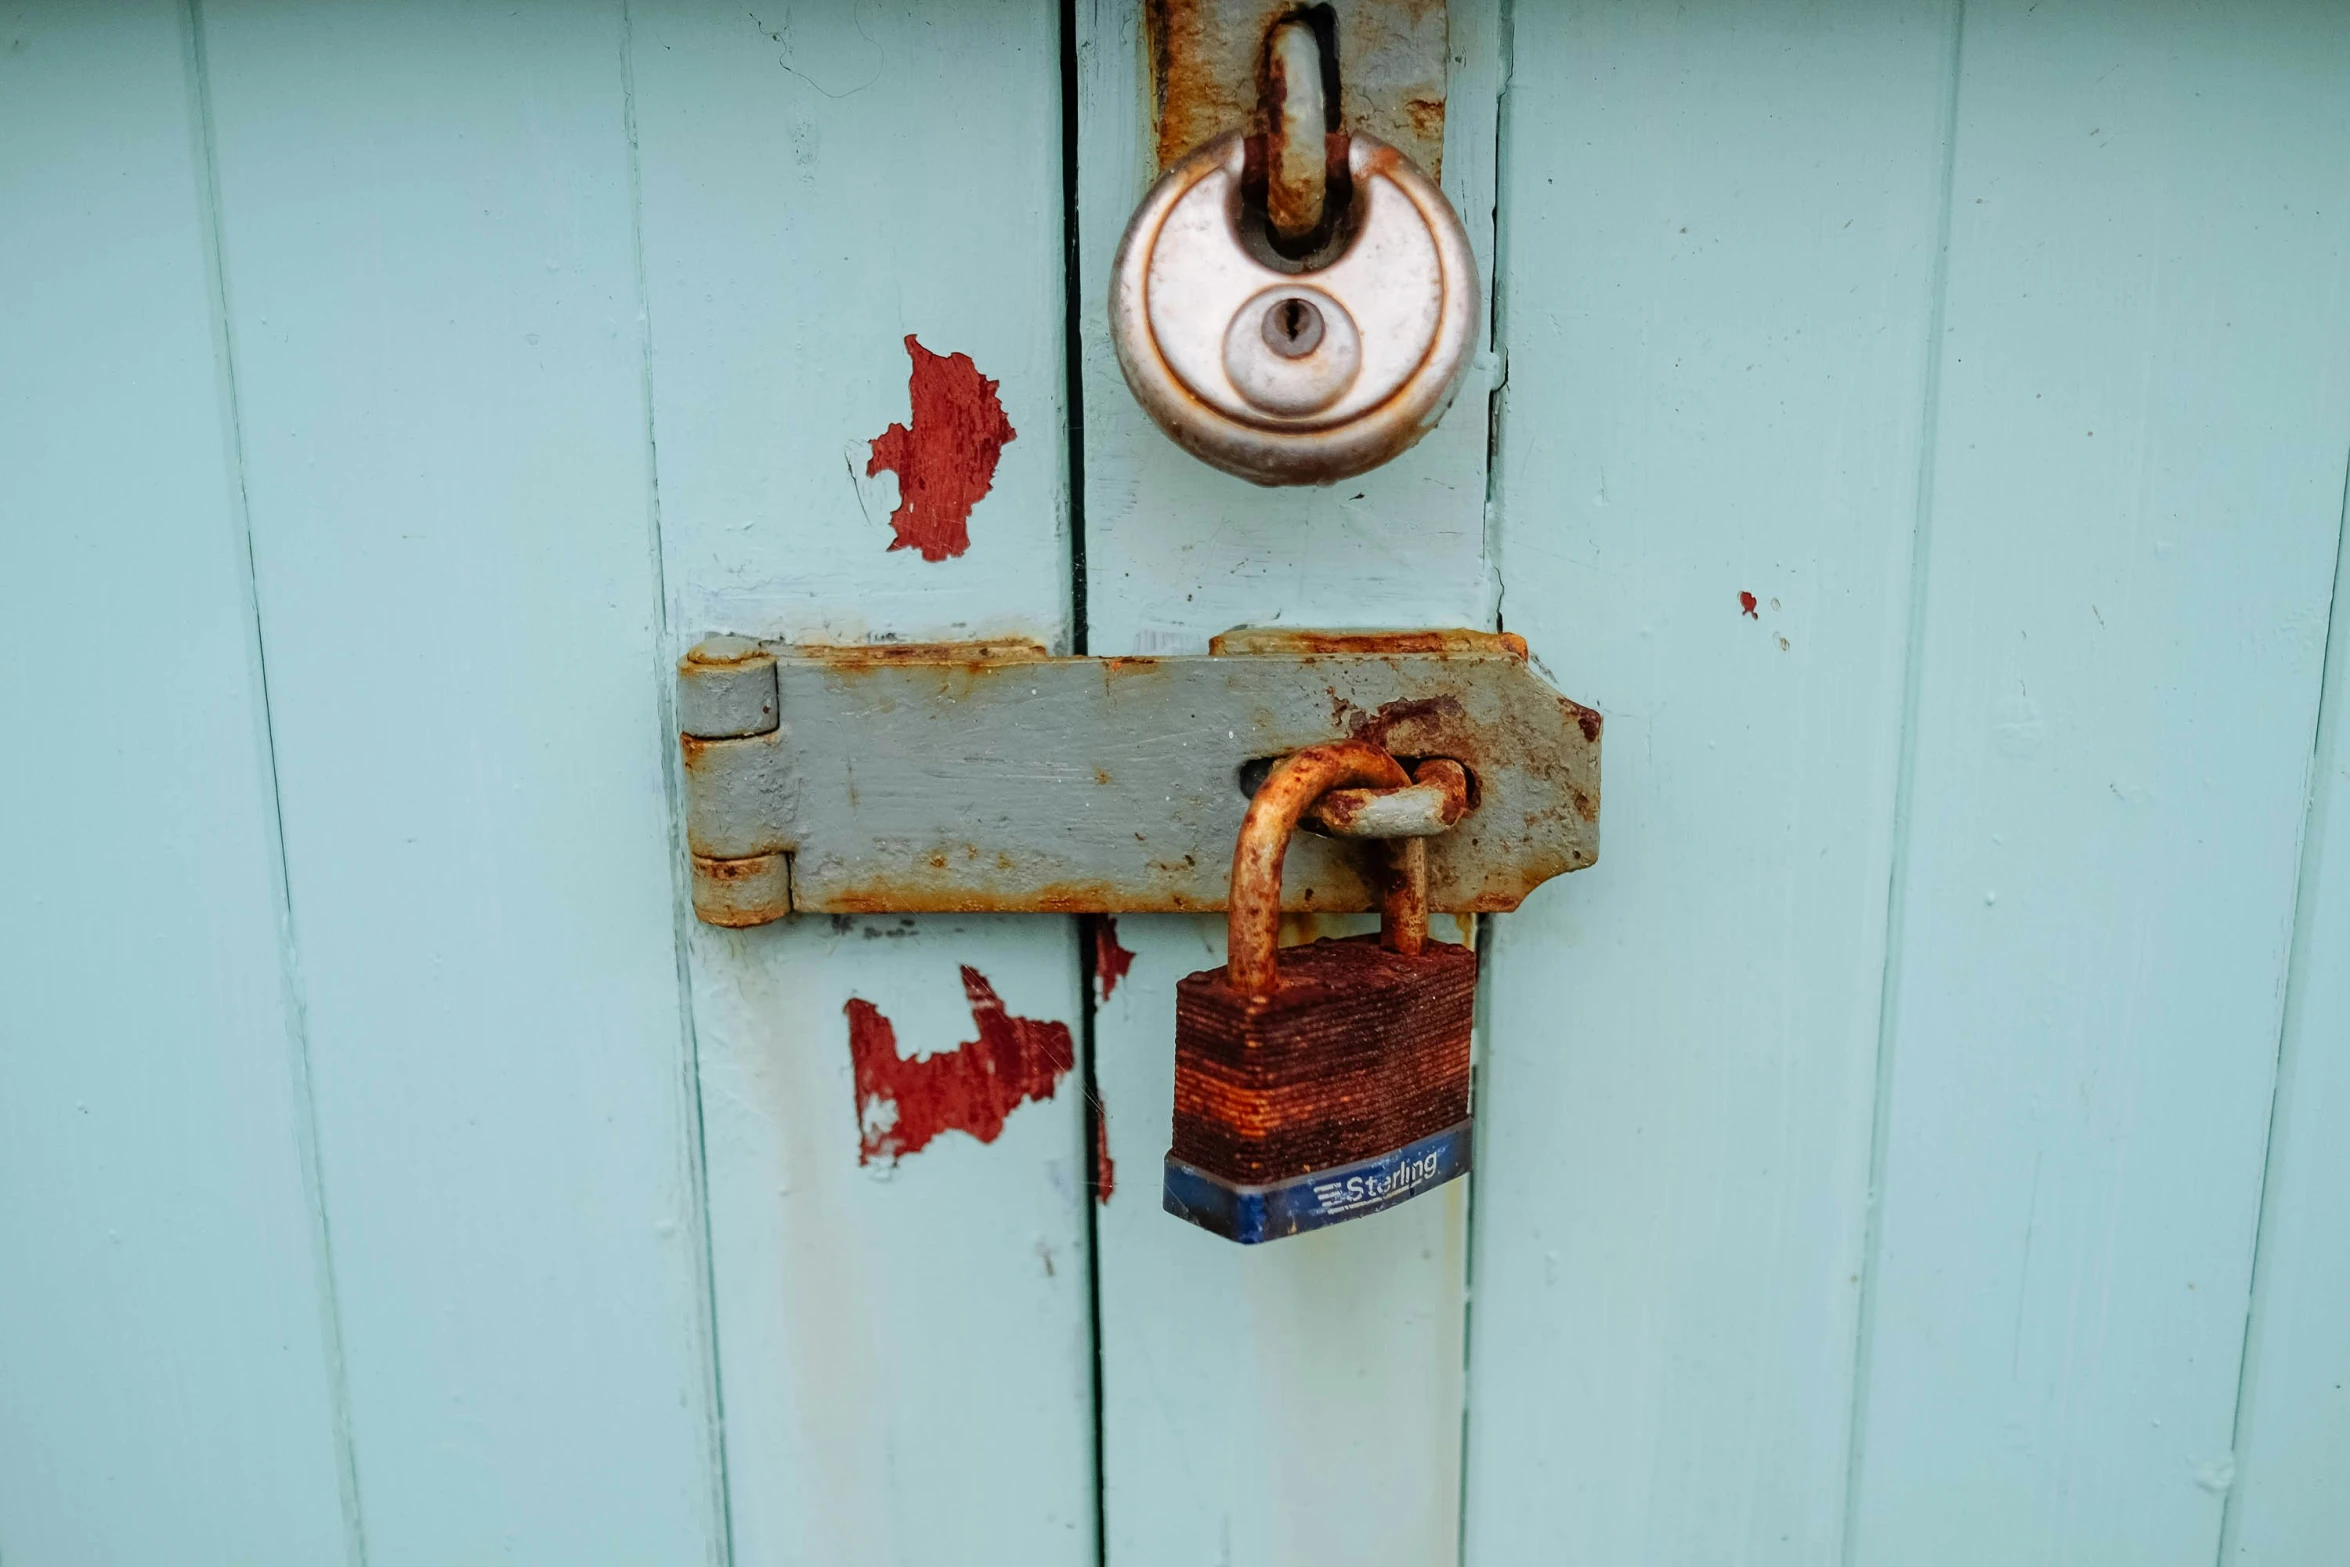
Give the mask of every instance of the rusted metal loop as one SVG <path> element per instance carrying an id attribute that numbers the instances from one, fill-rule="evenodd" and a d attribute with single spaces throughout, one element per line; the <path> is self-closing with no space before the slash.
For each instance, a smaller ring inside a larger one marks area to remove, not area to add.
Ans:
<path id="1" fill-rule="evenodd" d="M 1468 773 L 1459 763 L 1446 759 L 1429 759 L 1414 769 L 1412 786 L 1400 789 L 1339 788 L 1323 795 L 1306 814 L 1310 825 L 1333 836 L 1375 839 L 1423 838 L 1439 835 L 1458 823 L 1471 807 Z"/>
<path id="2" fill-rule="evenodd" d="M 1250 803 L 1236 845 L 1230 886 L 1228 981 L 1242 995 L 1267 996 L 1275 989 L 1283 862 L 1291 836 L 1304 813 L 1328 790 L 1355 785 L 1388 788 L 1408 787 L 1412 779 L 1389 753 L 1370 742 L 1355 740 L 1308 747 L 1279 762 Z M 1398 839 L 1388 846 L 1387 885 L 1382 898 L 1382 944 L 1397 952 L 1415 956 L 1425 945 L 1427 907 L 1424 839 Z"/>
<path id="3" fill-rule="evenodd" d="M 1336 100 L 1327 93 L 1325 42 L 1315 21 L 1334 26 L 1330 17 L 1296 13 L 1276 24 L 1267 37 L 1259 111 L 1266 137 L 1266 215 L 1277 240 L 1294 247 L 1322 229 L 1330 180 L 1347 178 L 1342 153 L 1334 169 L 1329 153 L 1329 137 L 1337 128 Z"/>

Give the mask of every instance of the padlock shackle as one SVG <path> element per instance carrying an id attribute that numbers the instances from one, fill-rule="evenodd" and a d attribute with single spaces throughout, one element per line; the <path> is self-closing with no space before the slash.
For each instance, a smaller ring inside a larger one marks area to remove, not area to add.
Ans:
<path id="1" fill-rule="evenodd" d="M 1255 795 L 1245 815 L 1236 846 L 1230 883 L 1228 981 L 1242 996 L 1268 996 L 1275 990 L 1283 865 L 1287 847 L 1299 820 L 1318 798 L 1332 789 L 1356 786 L 1385 788 L 1406 787 L 1413 781 L 1399 762 L 1381 747 L 1366 741 L 1350 740 L 1305 748 L 1281 760 Z M 1424 838 L 1391 840 L 1382 896 L 1382 946 L 1414 956 L 1425 947 L 1427 915 Z"/>

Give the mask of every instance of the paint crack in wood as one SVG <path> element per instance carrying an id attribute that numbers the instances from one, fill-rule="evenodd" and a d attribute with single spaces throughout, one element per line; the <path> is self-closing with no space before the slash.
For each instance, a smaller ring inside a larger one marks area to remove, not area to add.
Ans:
<path id="1" fill-rule="evenodd" d="M 1072 1035 L 1066 1024 L 1011 1016 L 986 977 L 967 965 L 959 970 L 979 1038 L 917 1061 L 899 1055 L 894 1025 L 870 1002 L 854 997 L 845 1004 L 860 1134 L 859 1164 L 898 1159 L 920 1150 L 945 1131 L 963 1131 L 985 1144 L 998 1138 L 1011 1112 L 1026 1101 L 1049 1099 L 1075 1063 Z"/>
<path id="2" fill-rule="evenodd" d="M 909 385 L 910 421 L 892 424 L 872 443 L 866 474 L 869 478 L 886 469 L 897 473 L 901 498 L 890 519 L 894 537 L 889 550 L 915 548 L 930 563 L 961 555 L 969 548 L 968 520 L 975 505 L 990 492 L 1002 449 L 1017 436 L 996 394 L 1000 383 L 981 375 L 968 354 L 937 355 L 909 334 L 903 339 L 912 363 Z"/>

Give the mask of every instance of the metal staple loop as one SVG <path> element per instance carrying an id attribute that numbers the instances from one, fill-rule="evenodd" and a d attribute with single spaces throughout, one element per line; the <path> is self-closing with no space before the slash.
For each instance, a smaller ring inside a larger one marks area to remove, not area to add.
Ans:
<path id="1" fill-rule="evenodd" d="M 1277 24 L 1268 39 L 1267 83 L 1272 101 L 1266 105 L 1266 130 L 1269 137 L 1267 211 L 1272 226 L 1286 241 L 1296 241 L 1315 232 L 1323 222 L 1329 169 L 1326 142 L 1331 116 L 1324 89 L 1320 38 L 1308 21 L 1293 19 Z"/>
<path id="2" fill-rule="evenodd" d="M 1402 813 L 1418 826 L 1422 800 L 1435 800 L 1433 811 L 1448 826 L 1468 808 L 1468 776 L 1456 761 L 1428 759 L 1411 775 L 1382 747 L 1359 739 L 1308 747 L 1283 758 L 1251 801 L 1236 846 L 1230 885 L 1228 978 L 1236 991 L 1256 997 L 1271 994 L 1277 982 L 1276 953 L 1283 864 L 1292 827 L 1334 797 L 1365 796 L 1359 812 L 1343 797 L 1336 808 L 1341 820 L 1371 814 L 1388 801 L 1409 797 Z M 1427 831 L 1355 833 L 1385 838 L 1381 945 L 1404 956 L 1419 956 L 1427 941 Z"/>
<path id="3" fill-rule="evenodd" d="M 1467 772 L 1458 762 L 1434 758 L 1418 765 L 1411 786 L 1385 789 L 1351 788 L 1333 790 L 1320 797 L 1306 813 L 1314 827 L 1338 837 L 1380 839 L 1436 837 L 1456 824 L 1469 810 L 1470 798 Z"/>

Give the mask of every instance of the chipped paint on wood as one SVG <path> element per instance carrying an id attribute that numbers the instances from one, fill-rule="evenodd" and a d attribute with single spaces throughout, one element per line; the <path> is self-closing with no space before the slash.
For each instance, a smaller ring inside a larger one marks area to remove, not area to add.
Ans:
<path id="1" fill-rule="evenodd" d="M 1101 1000 L 1106 1001 L 1131 967 L 1135 954 L 1119 944 L 1114 917 L 1103 915 L 1090 920 L 1094 948 L 1094 970 Z"/>
<path id="2" fill-rule="evenodd" d="M 1106 1204 L 1115 1192 L 1115 1165 L 1108 1146 L 1106 1114 L 1097 1105 L 1094 1120 L 1094 1136 L 1095 1170 L 1094 1191 L 1096 1202 Z"/>
<path id="3" fill-rule="evenodd" d="M 909 380 L 910 423 L 892 423 L 873 443 L 865 472 L 868 478 L 888 469 L 899 475 L 900 499 L 890 518 L 894 538 L 888 549 L 914 548 L 931 563 L 962 555 L 969 547 L 968 521 L 974 507 L 991 489 L 1002 448 L 1017 437 L 997 395 L 999 383 L 982 375 L 968 354 L 936 355 L 909 333 L 903 341 L 913 364 Z"/>
<path id="4" fill-rule="evenodd" d="M 1012 1111 L 1030 1100 L 1049 1099 L 1075 1063 L 1072 1036 L 1067 1024 L 1013 1017 L 986 978 L 966 964 L 959 969 L 978 1037 L 949 1051 L 914 1059 L 900 1056 L 894 1027 L 872 1002 L 853 997 L 846 1004 L 860 1138 L 859 1164 L 896 1159 L 921 1150 L 944 1131 L 964 1131 L 983 1143 L 994 1142 Z"/>

